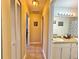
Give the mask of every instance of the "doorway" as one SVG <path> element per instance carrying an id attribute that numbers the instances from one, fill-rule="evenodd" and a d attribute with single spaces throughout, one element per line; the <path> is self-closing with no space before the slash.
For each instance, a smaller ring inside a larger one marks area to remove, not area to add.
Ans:
<path id="1" fill-rule="evenodd" d="M 15 2 L 15 0 L 11 0 L 11 59 L 21 59 L 21 29 L 20 31 L 21 27 L 21 22 L 20 24 L 21 21 L 21 17 L 20 19 L 21 15 L 21 7 L 20 2 Z"/>
<path id="2" fill-rule="evenodd" d="M 26 46 L 28 49 L 29 45 L 29 17 L 26 13 Z"/>

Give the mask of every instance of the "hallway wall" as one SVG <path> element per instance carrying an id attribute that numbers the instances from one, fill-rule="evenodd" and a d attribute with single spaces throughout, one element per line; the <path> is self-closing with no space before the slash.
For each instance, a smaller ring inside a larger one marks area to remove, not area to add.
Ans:
<path id="1" fill-rule="evenodd" d="M 47 54 L 48 48 L 48 27 L 49 23 L 48 25 L 49 21 L 49 2 L 48 0 L 44 8 L 43 12 L 42 16 L 43 14 L 44 26 L 43 24 L 44 29 L 43 34 L 43 51 L 45 54 L 45 58 L 47 59 L 47 56 L 48 52 Z"/>
<path id="2" fill-rule="evenodd" d="M 30 14 L 30 43 L 33 44 L 34 43 L 34 44 L 36 43 L 37 44 L 41 43 L 41 14 L 33 13 Z M 34 22 L 38 22 L 38 26 L 34 26 Z M 34 42 L 35 42 L 35 43 Z"/>
<path id="3" fill-rule="evenodd" d="M 21 46 L 22 50 L 22 59 L 24 59 L 26 52 L 26 14 L 29 14 L 28 8 L 26 4 L 26 1 L 24 0 L 20 0 L 21 2 L 21 44 L 22 48 Z"/>
<path id="4" fill-rule="evenodd" d="M 2 3 L 1 7 L 2 11 L 1 9 L 2 13 L 1 19 L 2 17 L 1 22 L 2 20 L 2 26 L 1 24 L 2 28 L 1 32 L 2 30 L 1 37 L 2 35 L 1 40 L 2 41 L 1 44 L 2 44 L 1 48 L 2 52 L 1 50 L 2 54 L 1 57 L 4 57 L 0 59 L 11 59 L 11 29 L 10 16 L 10 0 L 4 1 L 6 0 L 2 0 L 1 3 Z"/>
<path id="5" fill-rule="evenodd" d="M 3 59 L 11 59 L 11 18 L 10 20 L 11 16 L 11 12 L 10 14 L 11 10 L 11 3 L 10 5 L 11 1 L 12 0 L 9 0 L 5 1 L 7 0 L 2 0 L 2 6 L 1 4 L 2 14 L 2 34 L 1 32 L 2 38 L 2 43 L 1 41 L 2 45 L 2 55 Z M 26 53 L 26 45 L 25 47 L 26 44 L 26 40 L 25 42 L 26 37 L 25 32 L 26 34 L 26 22 L 25 24 L 26 20 L 26 13 L 29 14 L 28 7 L 27 9 L 26 1 L 24 0 L 20 0 L 21 2 L 21 46 L 22 50 L 21 48 L 22 52 L 21 50 L 22 54 L 22 59 L 24 59 L 24 57 Z M 17 1 L 18 0 L 16 0 L 16 1 Z M 16 12 L 16 11 L 15 10 L 15 12 Z"/>

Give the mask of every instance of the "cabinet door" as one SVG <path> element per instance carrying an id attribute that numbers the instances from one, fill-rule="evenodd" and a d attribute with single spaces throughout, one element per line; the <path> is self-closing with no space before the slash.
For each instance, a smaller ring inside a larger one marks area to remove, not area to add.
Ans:
<path id="1" fill-rule="evenodd" d="M 70 59 L 71 58 L 70 53 L 71 44 L 67 44 L 69 43 L 65 44 L 62 44 L 62 58 L 60 59 Z"/>
<path id="2" fill-rule="evenodd" d="M 65 47 L 63 48 L 62 49 L 62 59 L 70 59 L 71 55 L 70 57 L 70 47 Z"/>
<path id="3" fill-rule="evenodd" d="M 77 44 L 72 44 L 71 53 L 71 59 L 78 59 L 78 48 Z"/>
<path id="4" fill-rule="evenodd" d="M 61 59 L 61 49 L 58 44 L 53 44 L 52 49 L 51 56 L 52 58 L 50 59 Z"/>

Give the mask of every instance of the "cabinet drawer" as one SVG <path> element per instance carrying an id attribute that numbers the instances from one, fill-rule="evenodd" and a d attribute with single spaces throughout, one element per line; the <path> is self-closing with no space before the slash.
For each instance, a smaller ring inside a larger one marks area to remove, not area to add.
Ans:
<path id="1" fill-rule="evenodd" d="M 61 43 L 63 44 L 59 44 L 55 43 L 57 44 L 52 44 L 52 47 L 70 47 L 72 45 L 67 43 L 68 44 Z"/>
<path id="2" fill-rule="evenodd" d="M 77 43 L 73 43 L 72 46 L 73 47 L 77 47 L 79 45 Z"/>
<path id="3" fill-rule="evenodd" d="M 61 44 L 52 44 L 52 47 L 61 47 L 63 45 Z"/>

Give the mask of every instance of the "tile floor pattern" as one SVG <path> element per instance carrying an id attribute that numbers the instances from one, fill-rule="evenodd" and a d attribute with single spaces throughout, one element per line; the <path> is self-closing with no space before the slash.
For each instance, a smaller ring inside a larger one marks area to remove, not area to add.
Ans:
<path id="1" fill-rule="evenodd" d="M 27 54 L 26 52 L 27 56 L 26 59 L 45 59 L 43 57 L 42 50 L 40 46 L 29 46 L 31 47 L 27 48 Z"/>

